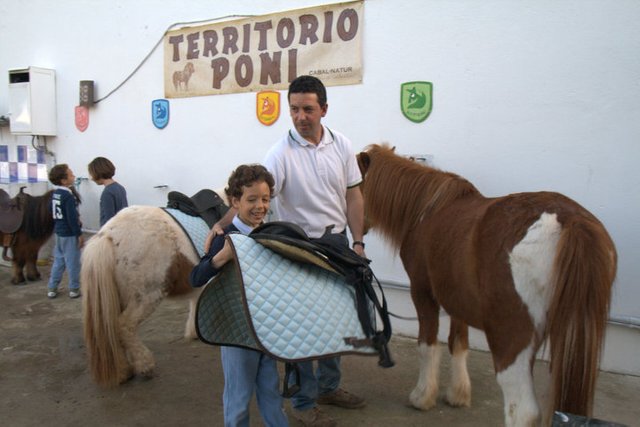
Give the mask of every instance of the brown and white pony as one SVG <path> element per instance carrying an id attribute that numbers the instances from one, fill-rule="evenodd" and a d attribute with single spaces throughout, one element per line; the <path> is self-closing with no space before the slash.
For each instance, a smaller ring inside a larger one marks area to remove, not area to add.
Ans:
<path id="1" fill-rule="evenodd" d="M 137 336 L 137 329 L 141 322 L 148 318 L 166 296 L 190 295 L 190 311 L 185 330 L 185 338 L 196 338 L 195 325 L 195 304 L 200 291 L 194 291 L 189 282 L 190 271 L 199 260 L 199 256 L 186 233 L 176 221 L 159 207 L 143 206 L 133 206 L 124 209 L 111 219 L 86 243 L 82 256 L 81 281 L 83 300 L 83 315 L 84 335 L 88 353 L 90 370 L 95 381 L 103 386 L 115 386 L 135 375 L 150 376 L 155 366 L 153 355 Z"/>
<path id="2" fill-rule="evenodd" d="M 32 196 L 21 191 L 17 198 L 21 198 L 20 204 L 23 208 L 22 226 L 11 236 L 11 258 L 13 273 L 11 284 L 21 284 L 26 282 L 39 280 L 41 276 L 37 268 L 37 262 L 39 250 L 53 234 L 54 224 L 51 208 L 51 196 L 54 191 L 50 191 L 40 196 Z"/>
<path id="3" fill-rule="evenodd" d="M 560 194 L 551 192 L 521 193 L 487 199 L 469 182 L 460 176 L 421 165 L 397 155 L 389 147 L 374 145 L 358 156 L 365 175 L 363 188 L 366 213 L 373 227 L 397 248 L 411 283 L 411 294 L 419 319 L 419 348 L 421 364 L 418 383 L 409 396 L 413 406 L 424 411 L 435 405 L 438 389 L 439 354 L 437 341 L 439 308 L 444 308 L 451 317 L 448 346 L 452 356 L 452 380 L 446 399 L 453 406 L 469 406 L 471 394 L 466 362 L 468 350 L 468 325 L 484 331 L 492 354 L 497 380 L 503 392 L 506 426 L 536 426 L 542 419 L 533 388 L 532 368 L 535 356 L 542 343 L 549 339 L 551 386 L 551 409 L 589 416 L 592 412 L 594 391 L 616 269 L 617 255 L 612 240 L 601 223 L 578 203 Z"/>

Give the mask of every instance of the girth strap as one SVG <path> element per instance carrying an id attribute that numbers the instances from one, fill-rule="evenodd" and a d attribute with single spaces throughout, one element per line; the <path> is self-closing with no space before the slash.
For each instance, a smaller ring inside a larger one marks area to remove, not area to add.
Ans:
<path id="1" fill-rule="evenodd" d="M 7 255 L 8 249 L 12 247 L 15 242 L 16 237 L 16 233 L 0 233 L 2 246 L 3 246 L 2 257 L 4 261 L 11 262 L 12 258 Z"/>
<path id="2" fill-rule="evenodd" d="M 371 339 L 373 347 L 378 351 L 379 357 L 378 365 L 382 367 L 391 367 L 395 364 L 390 355 L 388 348 L 388 343 L 391 337 L 392 331 L 386 300 L 382 288 L 378 282 L 379 287 L 382 297 L 382 303 L 380 302 L 372 284 L 373 278 L 373 274 L 370 268 L 367 266 L 350 269 L 348 269 L 346 278 L 347 282 L 353 286 L 356 292 L 356 301 L 359 320 L 367 337 Z M 377 331 L 375 325 L 375 313 L 377 312 L 383 324 L 383 331 Z M 375 307 L 375 312 L 369 309 L 372 302 Z"/>

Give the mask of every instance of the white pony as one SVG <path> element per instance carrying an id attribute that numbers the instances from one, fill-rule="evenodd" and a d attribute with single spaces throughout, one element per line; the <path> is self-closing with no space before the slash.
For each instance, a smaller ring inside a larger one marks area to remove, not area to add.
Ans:
<path id="1" fill-rule="evenodd" d="M 155 366 L 153 355 L 137 336 L 137 329 L 141 322 L 148 318 L 166 296 L 189 295 L 190 310 L 184 334 L 186 338 L 196 338 L 195 323 L 195 307 L 200 290 L 194 290 L 189 283 L 189 272 L 199 260 L 199 256 L 186 233 L 176 221 L 159 207 L 145 206 L 133 206 L 124 209 L 104 225 L 96 235 L 89 240 L 83 252 L 81 273 L 84 334 L 92 376 L 97 383 L 104 386 L 115 386 L 136 375 L 150 376 Z"/>

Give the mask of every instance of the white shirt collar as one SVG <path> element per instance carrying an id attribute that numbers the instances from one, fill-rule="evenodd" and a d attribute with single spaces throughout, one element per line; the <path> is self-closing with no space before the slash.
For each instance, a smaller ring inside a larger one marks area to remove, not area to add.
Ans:
<path id="1" fill-rule="evenodd" d="M 295 128 L 289 130 L 289 134 L 290 138 L 294 140 L 297 143 L 302 146 L 315 146 L 315 145 L 303 138 Z M 320 142 L 318 145 L 318 147 L 329 144 L 334 142 L 332 133 L 326 126 L 322 125 L 323 130 L 323 134 Z"/>
<path id="2" fill-rule="evenodd" d="M 246 224 L 236 215 L 233 219 L 232 222 L 235 227 L 243 234 L 248 235 L 253 229 L 254 228 Z"/>

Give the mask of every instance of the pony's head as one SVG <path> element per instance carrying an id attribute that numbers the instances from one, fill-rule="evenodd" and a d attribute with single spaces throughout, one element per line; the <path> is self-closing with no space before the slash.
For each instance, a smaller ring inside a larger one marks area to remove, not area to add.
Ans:
<path id="1" fill-rule="evenodd" d="M 364 188 L 365 184 L 365 177 L 368 170 L 371 164 L 371 158 L 369 152 L 374 151 L 381 149 L 388 149 L 387 146 L 374 145 L 365 146 L 365 151 L 358 153 L 356 157 L 357 161 L 363 180 L 360 186 L 360 189 L 364 198 L 365 194 Z M 364 223 L 363 232 L 365 236 L 372 227 L 372 224 L 365 207 L 364 217 Z M 392 152 L 396 149 L 393 147 L 389 150 Z M 366 207 L 366 199 L 365 201 L 365 205 Z"/>
<path id="2" fill-rule="evenodd" d="M 479 194 L 476 188 L 466 180 L 454 174 L 441 171 L 396 154 L 395 148 L 385 145 L 371 145 L 358 155 L 358 163 L 363 176 L 362 190 L 364 198 L 365 214 L 370 227 L 378 227 L 396 246 L 404 239 L 418 223 L 433 213 L 438 211 L 456 199 L 471 194 Z M 405 215 L 408 211 L 411 215 Z"/>
<path id="3" fill-rule="evenodd" d="M 367 146 L 364 151 L 357 154 L 357 162 L 363 178 L 363 185 L 364 183 L 365 176 L 371 164 L 371 156 L 379 152 L 383 151 L 387 151 L 394 154 L 396 146 L 390 147 L 386 144 L 380 145 L 372 144 Z"/>

